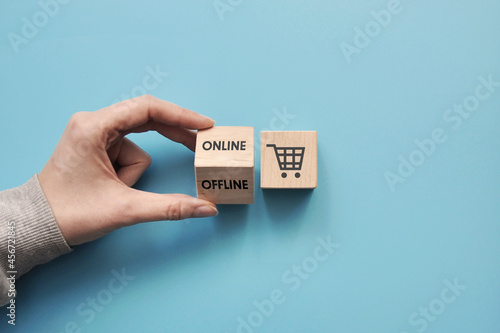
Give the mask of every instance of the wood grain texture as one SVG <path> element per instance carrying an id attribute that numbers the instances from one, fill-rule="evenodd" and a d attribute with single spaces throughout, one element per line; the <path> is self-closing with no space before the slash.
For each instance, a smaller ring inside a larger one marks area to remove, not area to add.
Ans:
<path id="1" fill-rule="evenodd" d="M 198 198 L 208 200 L 217 204 L 250 204 L 254 202 L 254 127 L 226 127 L 218 126 L 208 129 L 198 131 L 195 155 L 195 173 Z"/>
<path id="2" fill-rule="evenodd" d="M 317 131 L 261 131 L 261 188 L 289 189 L 309 189 L 317 187 Z"/>

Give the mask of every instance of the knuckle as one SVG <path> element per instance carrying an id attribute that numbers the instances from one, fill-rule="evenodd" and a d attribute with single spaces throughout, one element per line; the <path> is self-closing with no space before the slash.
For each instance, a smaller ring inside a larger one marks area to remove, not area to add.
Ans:
<path id="1" fill-rule="evenodd" d="M 72 115 L 68 123 L 68 129 L 74 134 L 86 134 L 91 126 L 90 122 L 91 114 L 90 112 L 85 112 L 81 111 L 76 113 Z"/>
<path id="2" fill-rule="evenodd" d="M 182 219 L 182 208 L 183 210 L 182 203 L 180 202 L 172 202 L 168 207 L 166 211 L 166 216 L 167 220 L 178 220 Z"/>
<path id="3" fill-rule="evenodd" d="M 151 105 L 155 98 L 150 94 L 147 94 L 137 97 L 138 102 L 143 103 L 145 105 Z"/>
<path id="4" fill-rule="evenodd" d="M 139 106 L 144 108 L 144 107 L 148 109 L 150 111 L 152 107 L 157 99 L 153 96 L 149 94 L 146 94 L 127 100 L 127 102 L 130 106 L 129 110 L 132 110 L 131 109 Z"/>
<path id="5" fill-rule="evenodd" d="M 150 167 L 152 163 L 152 159 L 151 155 L 150 155 L 146 153 L 145 152 L 144 159 L 144 163 L 146 167 L 146 168 Z"/>

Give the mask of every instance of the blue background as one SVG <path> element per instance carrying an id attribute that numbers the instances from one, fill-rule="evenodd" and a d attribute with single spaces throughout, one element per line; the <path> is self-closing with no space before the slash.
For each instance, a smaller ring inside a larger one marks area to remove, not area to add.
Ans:
<path id="1" fill-rule="evenodd" d="M 372 31 L 369 45 L 352 55 L 350 63 L 341 51 L 341 42 L 354 45 L 355 27 L 362 29 L 373 20 L 371 12 L 387 8 L 388 1 L 315 0 L 303 1 L 232 1 L 231 10 L 219 16 L 211 0 L 181 1 L 72 1 L 60 7 L 57 13 L 15 52 L 7 34 L 22 34 L 23 17 L 30 21 L 42 10 L 36 1 L 0 1 L 0 87 L 1 101 L 0 190 L 20 185 L 41 169 L 51 154 L 70 116 L 77 111 L 95 111 L 139 90 L 149 66 L 170 73 L 156 88 L 146 92 L 215 118 L 218 125 L 254 126 L 257 134 L 263 129 L 318 130 L 319 186 L 315 191 L 257 191 L 254 206 L 221 206 L 218 218 L 145 224 L 118 231 L 34 270 L 18 281 L 17 332 L 63 332 L 69 324 L 84 332 L 237 332 L 239 318 L 259 324 L 239 332 L 500 332 L 500 86 L 457 128 L 443 118 L 449 108 L 473 94 L 481 76 L 500 82 L 500 1 L 401 0 L 400 10 L 381 31 Z M 177 192 L 195 195 L 192 153 L 153 132 L 130 137 L 153 156 L 154 162 L 136 187 L 160 193 Z M 384 176 L 386 172 L 398 173 L 399 157 L 407 158 L 418 149 L 414 141 L 427 139 L 440 127 L 446 138 L 405 181 L 395 185 L 393 192 Z M 320 262 L 295 291 L 286 279 L 293 265 L 311 264 L 318 237 L 341 245 L 326 261 Z M 133 279 L 92 317 L 76 311 L 90 297 L 104 297 L 113 273 L 124 269 Z M 254 301 L 263 302 L 275 288 L 281 290 L 285 299 L 269 316 L 258 315 Z M 441 291 L 455 280 L 465 287 L 450 304 L 441 301 Z M 439 314 L 428 319 L 418 314 L 420 308 L 433 307 Z M 256 176 L 259 180 L 260 151 L 256 150 Z M 3 313 L 0 330 L 11 329 Z M 276 117 L 285 111 L 292 116 L 284 121 Z"/>

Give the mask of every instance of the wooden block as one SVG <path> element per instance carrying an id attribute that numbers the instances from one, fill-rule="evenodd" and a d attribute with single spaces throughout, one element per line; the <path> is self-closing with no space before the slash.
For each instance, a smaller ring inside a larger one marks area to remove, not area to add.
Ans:
<path id="1" fill-rule="evenodd" d="M 317 188 L 317 131 L 261 131 L 261 188 L 271 188 L 284 189 L 288 188 L 299 189 Z"/>
<path id="2" fill-rule="evenodd" d="M 217 204 L 250 204 L 254 202 L 254 127 L 224 127 L 218 126 L 208 129 L 198 131 L 195 155 L 195 172 L 198 198 L 205 199 Z"/>

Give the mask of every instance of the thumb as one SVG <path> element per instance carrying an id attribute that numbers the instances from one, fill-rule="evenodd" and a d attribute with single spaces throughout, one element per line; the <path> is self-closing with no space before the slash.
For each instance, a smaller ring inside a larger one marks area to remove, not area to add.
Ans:
<path id="1" fill-rule="evenodd" d="M 187 195 L 181 194 L 158 194 L 131 189 L 131 194 L 128 199 L 129 212 L 127 214 L 127 221 L 123 221 L 129 224 L 135 224 L 145 222 L 168 220 L 180 220 L 190 218 L 210 217 L 218 215 L 218 211 L 214 203 Z"/>

